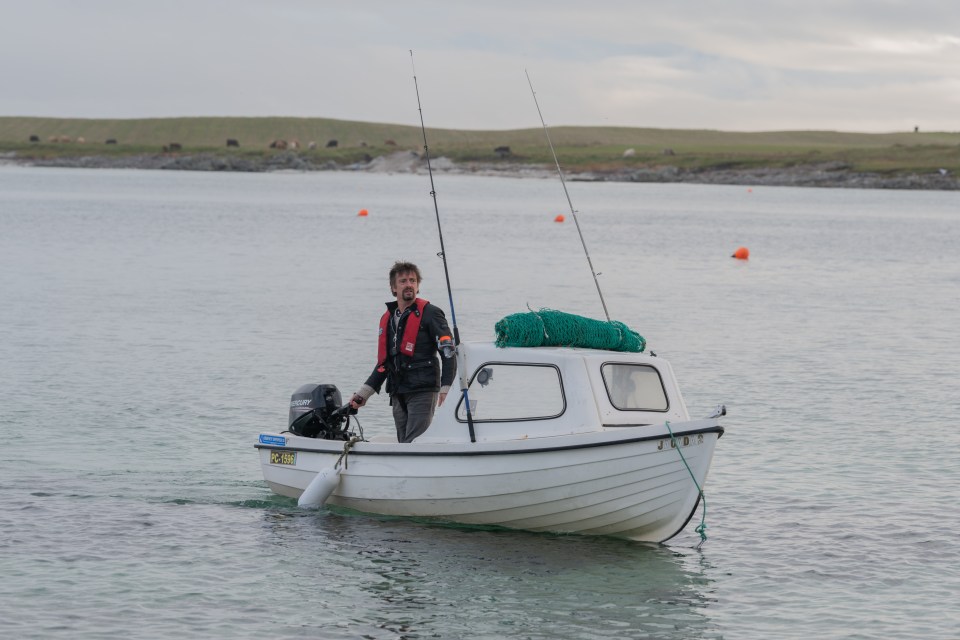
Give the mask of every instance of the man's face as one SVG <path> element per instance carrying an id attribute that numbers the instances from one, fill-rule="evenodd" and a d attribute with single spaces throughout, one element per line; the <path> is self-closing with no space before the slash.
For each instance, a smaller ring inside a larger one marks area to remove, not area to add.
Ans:
<path id="1" fill-rule="evenodd" d="M 401 272 L 396 275 L 394 283 L 393 292 L 399 301 L 410 302 L 414 301 L 419 291 L 419 283 L 415 272 Z"/>

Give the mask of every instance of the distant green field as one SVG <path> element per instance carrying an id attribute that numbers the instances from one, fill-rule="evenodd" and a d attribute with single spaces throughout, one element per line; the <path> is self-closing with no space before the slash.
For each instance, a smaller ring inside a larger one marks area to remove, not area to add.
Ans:
<path id="1" fill-rule="evenodd" d="M 873 134 L 822 131 L 736 132 L 610 127 L 552 127 L 549 132 L 565 170 L 612 170 L 626 167 L 735 168 L 791 166 L 801 164 L 840 163 L 853 170 L 898 173 L 928 172 L 942 167 L 960 174 L 960 132 L 905 132 Z M 262 155 L 276 152 L 268 147 L 273 140 L 299 141 L 298 151 L 315 159 L 348 162 L 401 149 L 422 150 L 422 134 L 418 126 L 358 122 L 319 118 L 173 118 L 116 120 L 0 117 L 0 151 L 15 151 L 21 157 L 158 154 L 166 144 L 180 143 L 183 153 L 202 152 Z M 460 162 L 489 162 L 504 161 L 551 165 L 552 159 L 542 129 L 491 131 L 428 129 L 431 157 L 445 156 Z M 511 157 L 499 159 L 495 147 L 510 146 Z M 240 148 L 226 148 L 226 139 L 237 139 Z M 337 148 L 326 148 L 329 140 L 338 140 Z M 635 150 L 632 156 L 623 157 L 627 148 Z M 311 142 L 317 143 L 315 151 L 306 149 Z M 68 137 L 70 142 L 50 141 Z M 117 144 L 104 144 L 109 139 L 117 140 Z M 40 142 L 28 142 L 35 135 Z"/>

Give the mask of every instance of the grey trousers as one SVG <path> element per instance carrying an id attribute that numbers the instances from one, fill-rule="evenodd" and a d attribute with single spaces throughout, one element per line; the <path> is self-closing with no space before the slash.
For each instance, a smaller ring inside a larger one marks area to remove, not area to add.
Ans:
<path id="1" fill-rule="evenodd" d="M 409 443 L 426 431 L 432 420 L 439 394 L 436 392 L 425 391 L 403 394 L 394 394 L 391 398 L 393 414 L 397 431 L 398 442 Z"/>

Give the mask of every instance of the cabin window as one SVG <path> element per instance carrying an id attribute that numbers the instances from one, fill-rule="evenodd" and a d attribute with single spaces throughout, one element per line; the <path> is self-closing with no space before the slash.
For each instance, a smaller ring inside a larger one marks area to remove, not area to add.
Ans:
<path id="1" fill-rule="evenodd" d="M 653 366 L 619 363 L 605 363 L 601 368 L 602 375 L 611 404 L 617 409 L 628 411 L 651 411 L 666 412 L 669 406 L 663 383 L 658 371 Z"/>
<path id="2" fill-rule="evenodd" d="M 488 363 L 478 368 L 469 384 L 468 392 L 473 420 L 477 422 L 530 420 L 555 418 L 565 411 L 565 401 L 559 369 L 552 365 L 508 363 Z M 466 410 L 461 396 L 457 411 L 457 420 L 466 421 Z"/>

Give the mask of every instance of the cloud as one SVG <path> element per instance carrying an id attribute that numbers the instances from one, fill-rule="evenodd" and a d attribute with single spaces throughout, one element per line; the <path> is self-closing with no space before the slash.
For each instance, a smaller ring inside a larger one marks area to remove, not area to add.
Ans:
<path id="1" fill-rule="evenodd" d="M 529 70 L 549 124 L 706 128 L 898 130 L 910 122 L 928 129 L 956 130 L 960 5 L 924 0 L 909 3 L 896 0 L 733 1 L 724 3 L 679 0 L 673 3 L 558 0 L 547 5 L 496 0 L 473 6 L 415 0 L 403 4 L 378 0 L 351 4 L 290 0 L 169 0 L 158 4 L 112 0 L 35 0 L 0 4 L 1 115 L 88 117 L 150 117 L 196 115 L 273 115 L 308 116 L 417 124 L 409 50 L 414 49 L 427 126 L 480 129 L 525 128 L 539 124 L 523 70 Z"/>

